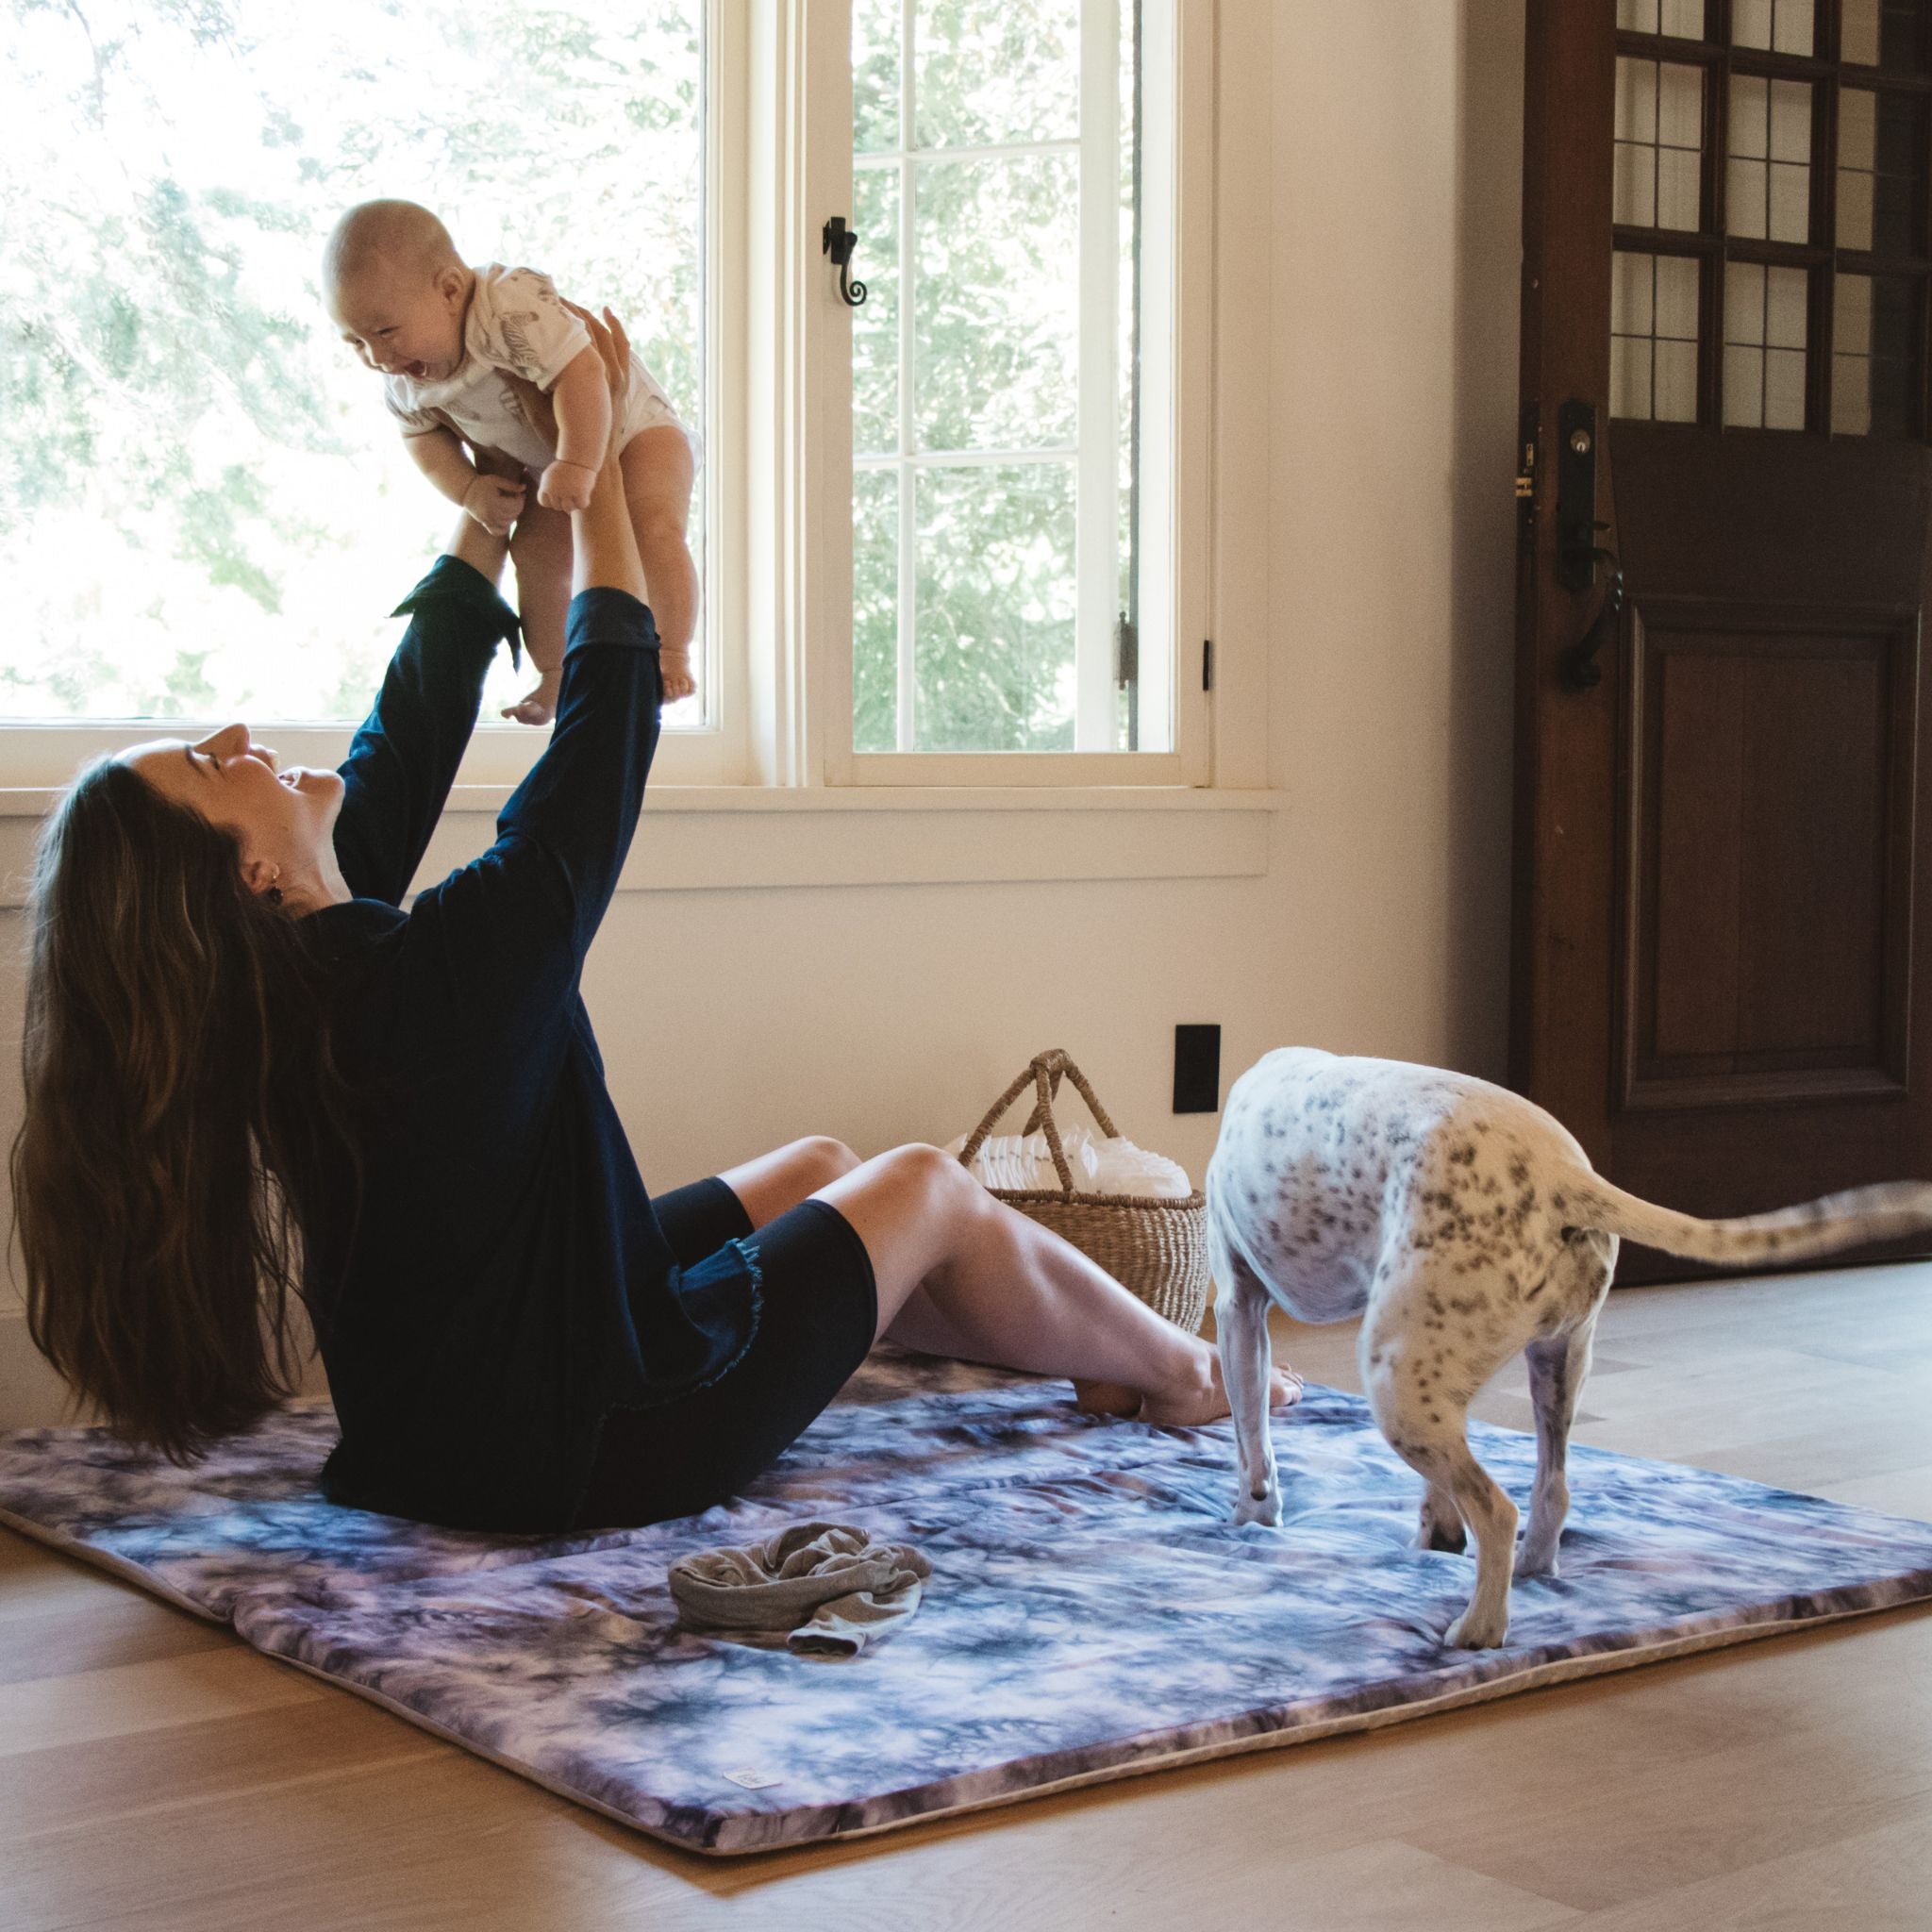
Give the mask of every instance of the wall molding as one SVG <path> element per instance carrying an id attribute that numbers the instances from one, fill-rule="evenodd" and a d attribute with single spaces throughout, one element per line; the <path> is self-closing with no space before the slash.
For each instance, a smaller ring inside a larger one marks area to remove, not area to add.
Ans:
<path id="1" fill-rule="evenodd" d="M 687 891 L 1257 876 L 1269 871 L 1273 822 L 1288 802 L 1281 791 L 1183 788 L 1093 788 L 998 791 L 962 788 L 904 792 L 725 786 L 669 788 L 650 793 L 619 891 Z M 415 884 L 431 883 L 488 847 L 508 787 L 456 787 Z M 0 908 L 22 906 L 40 819 L 57 794 L 46 790 L 0 791 Z"/>

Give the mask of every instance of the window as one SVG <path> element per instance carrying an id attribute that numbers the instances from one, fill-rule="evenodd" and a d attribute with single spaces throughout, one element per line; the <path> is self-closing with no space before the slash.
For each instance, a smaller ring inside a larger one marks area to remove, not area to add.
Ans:
<path id="1" fill-rule="evenodd" d="M 1707 11 L 1697 0 L 1618 0 L 1610 397 L 1614 416 L 1743 430 L 1910 440 L 1926 434 L 1926 332 L 1932 275 L 1932 193 L 1928 193 L 1926 75 L 1932 71 L 1932 17 L 1919 0 L 1740 0 Z"/>
<path id="2" fill-rule="evenodd" d="M 383 0 L 290 8 L 272 0 L 111 0 L 81 9 L 2 0 L 8 26 L 0 76 L 8 138 L 0 167 L 12 220 L 1 308 L 0 433 L 8 441 L 1 544 L 11 610 L 0 655 L 0 721 L 296 721 L 336 727 L 361 718 L 399 629 L 384 615 L 441 545 L 454 518 L 403 451 L 374 375 L 355 361 L 320 309 L 319 242 L 342 208 L 375 194 L 408 195 L 438 210 L 467 260 L 527 263 L 614 308 L 688 421 L 702 425 L 705 0 L 564 0 L 535 11 L 503 0 L 407 17 Z M 476 764 L 513 773 L 543 741 L 523 726 L 480 729 Z M 500 654 L 484 700 L 488 722 L 529 682 Z M 708 721 L 696 702 L 675 708 L 667 725 L 700 730 Z M 701 570 L 706 532 L 699 500 L 690 539 Z M 87 743 L 61 734 L 66 771 Z"/>
<path id="3" fill-rule="evenodd" d="M 0 658 L 0 783 L 57 784 L 94 747 L 239 716 L 275 726 L 285 758 L 337 758 L 398 633 L 382 613 L 435 553 L 453 517 L 400 449 L 374 378 L 333 336 L 315 289 L 319 241 L 342 207 L 379 193 L 435 207 L 468 259 L 531 263 L 570 292 L 610 304 L 706 445 L 691 536 L 704 582 L 700 703 L 669 713 L 658 774 L 673 783 L 1198 783 L 1207 777 L 1206 573 L 1212 10 L 1146 0 L 560 0 L 539 10 L 498 0 L 405 22 L 391 0 L 290 8 L 263 0 L 105 0 L 85 9 L 5 0 L 0 180 L 17 218 L 0 299 L 0 434 L 11 439 L 0 546 L 13 595 Z M 816 244 L 832 211 L 850 212 L 872 300 L 846 311 Z M 544 734 L 485 724 L 463 774 L 471 783 L 514 779 Z M 485 698 L 487 721 L 525 681 L 501 659 Z"/>
<path id="4" fill-rule="evenodd" d="M 1114 750 L 1141 736 L 1130 618 L 1133 599 L 1136 6 L 1082 8 L 1078 0 L 856 0 L 853 9 L 855 227 L 872 242 L 871 297 L 854 318 L 855 744 L 858 750 Z"/>

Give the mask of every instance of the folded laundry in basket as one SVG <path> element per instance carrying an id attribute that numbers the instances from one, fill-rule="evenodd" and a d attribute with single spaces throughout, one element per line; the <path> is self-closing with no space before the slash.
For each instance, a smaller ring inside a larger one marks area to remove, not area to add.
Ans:
<path id="1" fill-rule="evenodd" d="M 915 1612 L 932 1569 L 925 1557 L 908 1545 L 878 1543 L 863 1529 L 818 1522 L 793 1524 L 758 1545 L 716 1547 L 677 1560 L 669 1569 L 669 1588 L 688 1628 L 785 1638 L 790 1649 L 802 1654 L 851 1657 Z"/>
<path id="2" fill-rule="evenodd" d="M 1076 1191 L 1185 1200 L 1193 1191 L 1185 1169 L 1170 1158 L 1140 1147 L 1124 1137 L 1094 1137 L 1087 1128 L 1075 1126 L 1061 1132 L 1062 1146 Z M 985 1186 L 997 1190 L 1059 1191 L 1061 1185 L 1043 1129 L 1025 1135 L 991 1136 L 984 1141 L 970 1166 Z M 957 1156 L 964 1149 L 966 1136 L 959 1136 L 944 1150 Z"/>

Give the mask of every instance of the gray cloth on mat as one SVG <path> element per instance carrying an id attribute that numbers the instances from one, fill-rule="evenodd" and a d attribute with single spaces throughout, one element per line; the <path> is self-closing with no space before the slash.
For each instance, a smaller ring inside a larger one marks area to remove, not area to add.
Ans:
<path id="1" fill-rule="evenodd" d="M 850 1657 L 914 1613 L 932 1568 L 924 1557 L 908 1545 L 878 1543 L 863 1529 L 820 1522 L 792 1524 L 762 1542 L 745 1547 L 723 1546 L 680 1558 L 669 1570 L 669 1588 L 687 1626 L 702 1630 L 785 1638 L 791 1649 L 801 1654 Z"/>

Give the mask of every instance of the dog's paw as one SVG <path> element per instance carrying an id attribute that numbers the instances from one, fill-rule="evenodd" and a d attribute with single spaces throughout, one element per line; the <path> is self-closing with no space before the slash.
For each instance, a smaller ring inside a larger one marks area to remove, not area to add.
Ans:
<path id="1" fill-rule="evenodd" d="M 1262 1496 L 1256 1497 L 1244 1491 L 1238 1497 L 1233 1518 L 1237 1524 L 1260 1524 L 1270 1527 L 1279 1527 L 1282 1520 L 1282 1506 L 1279 1491 L 1272 1489 Z"/>
<path id="2" fill-rule="evenodd" d="M 1557 1578 L 1559 1574 L 1558 1546 L 1553 1541 L 1546 1549 L 1525 1540 L 1520 1548 L 1514 1566 L 1514 1574 L 1519 1577 Z"/>
<path id="3" fill-rule="evenodd" d="M 1443 1639 L 1445 1647 L 1460 1649 L 1483 1649 L 1499 1647 L 1507 1636 L 1507 1609 L 1494 1616 L 1481 1616 L 1473 1603 L 1449 1627 Z"/>

